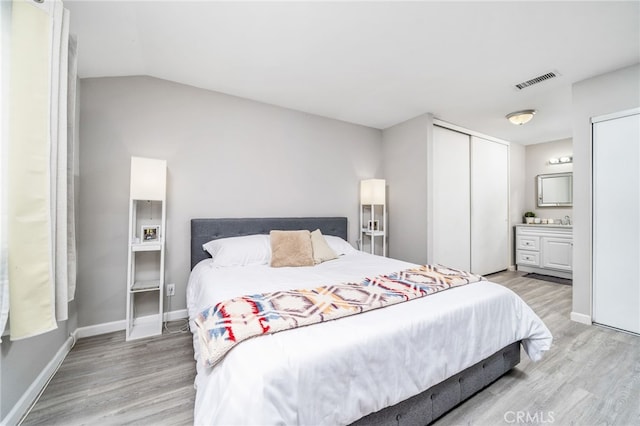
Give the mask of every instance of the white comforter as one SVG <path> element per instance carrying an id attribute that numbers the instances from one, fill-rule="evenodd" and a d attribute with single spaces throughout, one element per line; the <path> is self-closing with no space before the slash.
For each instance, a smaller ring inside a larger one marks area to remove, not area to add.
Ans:
<path id="1" fill-rule="evenodd" d="M 519 297 L 501 285 L 485 281 L 452 289 L 408 302 L 333 321 L 255 338 L 241 343 L 213 368 L 206 367 L 199 359 L 198 338 L 193 338 L 197 367 L 194 421 L 195 425 L 269 425 L 273 424 L 328 425 L 348 424 L 368 414 L 397 403 L 421 392 L 489 356 L 508 344 L 521 340 L 529 357 L 536 362 L 550 346 L 552 337 L 545 325 Z M 213 268 L 210 260 L 201 261 L 193 270 L 188 283 L 187 300 L 192 332 L 197 333 L 192 320 L 200 311 L 217 302 L 244 294 L 269 292 L 287 288 L 305 288 L 337 282 L 359 281 L 364 277 L 406 269 L 416 265 L 358 252 L 313 267 L 279 268 L 260 266 Z"/>

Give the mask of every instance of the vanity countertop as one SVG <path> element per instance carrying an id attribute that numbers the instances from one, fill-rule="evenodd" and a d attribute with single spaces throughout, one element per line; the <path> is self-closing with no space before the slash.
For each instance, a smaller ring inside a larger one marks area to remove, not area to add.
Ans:
<path id="1" fill-rule="evenodd" d="M 565 225 L 553 223 L 551 224 L 545 224 L 539 223 L 541 224 L 518 224 L 515 226 L 530 227 L 548 227 L 567 228 L 572 228 L 572 225 Z"/>

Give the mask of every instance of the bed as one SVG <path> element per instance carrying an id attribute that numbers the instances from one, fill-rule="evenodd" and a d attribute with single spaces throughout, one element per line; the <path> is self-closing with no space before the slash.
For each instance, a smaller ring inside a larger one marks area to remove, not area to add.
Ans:
<path id="1" fill-rule="evenodd" d="M 395 305 L 340 319 L 250 339 L 235 346 L 213 368 L 206 365 L 195 319 L 202 311 L 215 303 L 245 294 L 315 286 L 340 282 L 356 282 L 364 277 L 412 268 L 417 265 L 357 251 L 347 244 L 347 218 L 305 218 L 192 219 L 191 224 L 191 273 L 187 289 L 187 301 L 197 369 L 194 424 L 302 424 L 306 425 L 335 424 L 428 424 L 500 377 L 520 362 L 520 345 L 532 360 L 538 360 L 550 346 L 552 337 L 545 325 L 521 299 L 508 289 L 486 280 Z M 339 257 L 312 267 L 272 268 L 265 264 L 219 265 L 203 249 L 203 245 L 213 240 L 241 236 L 267 235 L 271 230 L 320 230 Z"/>

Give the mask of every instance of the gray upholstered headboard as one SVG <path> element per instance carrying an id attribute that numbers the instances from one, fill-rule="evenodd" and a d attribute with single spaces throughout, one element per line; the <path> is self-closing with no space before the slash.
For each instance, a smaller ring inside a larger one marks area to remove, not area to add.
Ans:
<path id="1" fill-rule="evenodd" d="M 215 218 L 191 219 L 191 270 L 200 261 L 209 257 L 208 253 L 202 249 L 202 245 L 211 240 L 221 238 L 257 234 L 267 234 L 272 230 L 301 230 L 306 229 L 312 231 L 319 228 L 323 234 L 337 236 L 347 240 L 347 217 L 304 217 L 300 218 Z"/>

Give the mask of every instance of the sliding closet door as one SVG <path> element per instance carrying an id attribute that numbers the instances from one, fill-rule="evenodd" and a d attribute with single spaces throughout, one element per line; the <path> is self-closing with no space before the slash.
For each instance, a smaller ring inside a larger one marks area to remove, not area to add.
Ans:
<path id="1" fill-rule="evenodd" d="M 466 270 L 470 270 L 470 208 L 469 135 L 440 127 L 434 126 L 433 163 L 433 211 L 433 229 L 432 233 L 433 247 L 429 262 L 442 264 L 451 267 Z"/>
<path id="2" fill-rule="evenodd" d="M 508 268 L 508 146 L 504 144 L 487 140 L 472 136 L 471 141 L 471 271 L 478 274 L 487 274 L 504 270 Z"/>
<path id="3" fill-rule="evenodd" d="M 604 121 L 594 120 L 593 129 L 593 322 L 633 332 L 640 333 L 640 136 L 640 114 L 635 110 L 634 114 L 611 119 L 604 117 Z"/>

